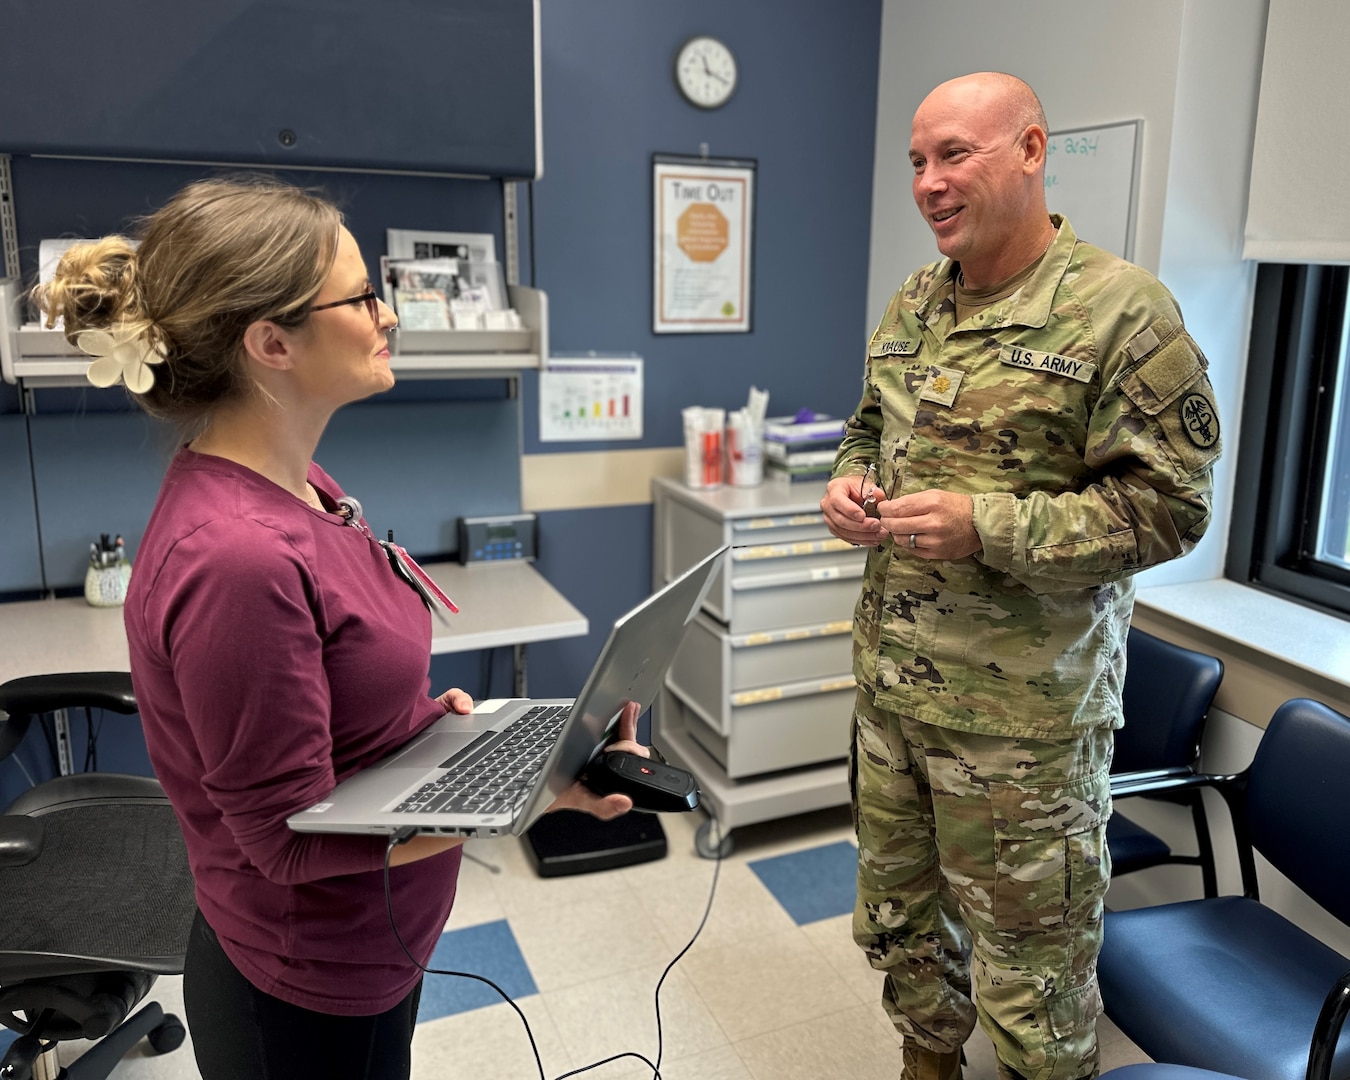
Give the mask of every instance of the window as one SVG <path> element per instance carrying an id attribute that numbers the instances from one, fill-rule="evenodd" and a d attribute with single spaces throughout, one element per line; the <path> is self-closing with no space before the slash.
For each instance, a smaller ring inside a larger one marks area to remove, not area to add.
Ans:
<path id="1" fill-rule="evenodd" d="M 1237 464 L 1237 494 L 1226 574 L 1232 578 L 1350 618 L 1350 361 L 1346 361 L 1350 345 L 1350 267 L 1340 266 L 1262 264 L 1258 272 L 1247 380 L 1241 426 L 1244 437 Z"/>

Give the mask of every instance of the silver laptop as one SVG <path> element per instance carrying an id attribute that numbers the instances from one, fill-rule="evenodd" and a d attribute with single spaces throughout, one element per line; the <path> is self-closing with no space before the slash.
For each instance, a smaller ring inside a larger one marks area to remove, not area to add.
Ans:
<path id="1" fill-rule="evenodd" d="M 300 832 L 390 834 L 409 827 L 423 833 L 470 836 L 521 835 L 613 737 L 625 703 L 635 700 L 643 711 L 653 702 L 691 618 L 699 608 L 726 550 L 725 546 L 713 552 L 616 621 L 577 699 L 500 699 L 482 703 L 469 715 L 446 714 L 397 752 L 341 782 L 326 799 L 288 818 L 289 827 Z"/>

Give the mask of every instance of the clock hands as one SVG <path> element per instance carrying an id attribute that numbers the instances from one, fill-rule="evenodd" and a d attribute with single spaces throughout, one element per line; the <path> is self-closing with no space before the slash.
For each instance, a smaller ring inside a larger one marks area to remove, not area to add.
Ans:
<path id="1" fill-rule="evenodd" d="M 700 58 L 705 74 L 725 84 L 729 81 L 726 78 L 710 69 L 706 56 L 700 56 Z"/>

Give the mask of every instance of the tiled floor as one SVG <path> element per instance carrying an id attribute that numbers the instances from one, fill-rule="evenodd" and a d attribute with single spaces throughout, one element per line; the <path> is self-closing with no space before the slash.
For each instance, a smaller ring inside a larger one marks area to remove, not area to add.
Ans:
<path id="1" fill-rule="evenodd" d="M 893 1080 L 900 1073 L 897 1040 L 879 1004 L 879 980 L 850 939 L 853 839 L 845 809 L 737 829 L 734 852 L 721 865 L 715 901 L 701 937 L 665 979 L 661 992 L 662 1076 L 668 1080 Z M 693 836 L 700 814 L 664 816 L 670 854 L 662 860 L 620 870 L 540 879 L 517 841 L 472 842 L 467 850 L 483 862 L 466 860 L 457 905 L 432 966 L 470 970 L 493 979 L 514 996 L 530 1025 L 548 1079 L 615 1054 L 634 1051 L 655 1062 L 658 1036 L 652 995 L 668 963 L 688 942 L 703 915 L 716 864 L 694 854 Z M 521 1019 L 486 986 L 468 979 L 428 976 L 414 1049 L 415 1080 L 532 1080 L 540 1075 Z M 162 1057 L 146 1055 L 143 1044 L 113 1074 L 116 1080 L 199 1080 L 188 1046 Z M 1104 1019 L 1099 1027 L 1105 1068 L 1148 1059 Z M 996 1080 L 992 1048 L 978 1031 L 968 1045 L 967 1080 Z M 651 1080 L 652 1069 L 631 1056 L 587 1072 L 596 1080 Z M 181 1015 L 178 979 L 164 978 L 153 995 Z"/>

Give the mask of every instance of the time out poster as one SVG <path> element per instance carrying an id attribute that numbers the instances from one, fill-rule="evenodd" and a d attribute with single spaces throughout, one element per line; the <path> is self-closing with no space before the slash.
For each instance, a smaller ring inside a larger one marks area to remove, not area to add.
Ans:
<path id="1" fill-rule="evenodd" d="M 654 292 L 653 329 L 654 333 L 749 332 L 754 180 L 754 164 L 716 164 L 700 161 L 658 160 L 654 160 Z"/>

